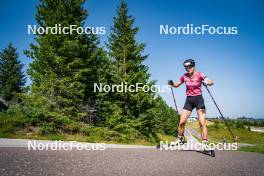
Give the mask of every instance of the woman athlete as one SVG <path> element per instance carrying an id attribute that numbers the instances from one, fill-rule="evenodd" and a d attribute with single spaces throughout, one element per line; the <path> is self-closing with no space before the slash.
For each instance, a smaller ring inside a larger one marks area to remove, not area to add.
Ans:
<path id="1" fill-rule="evenodd" d="M 201 134 L 202 142 L 204 143 L 208 143 L 208 137 L 206 123 L 206 114 L 204 100 L 202 94 L 202 84 L 206 84 L 209 86 L 213 85 L 213 81 L 208 79 L 203 73 L 196 71 L 195 66 L 195 61 L 192 59 L 187 59 L 189 60 L 185 60 L 183 64 L 187 73 L 180 77 L 179 82 L 178 80 L 175 84 L 172 80 L 169 81 L 169 85 L 177 88 L 178 87 L 184 83 L 186 84 L 186 93 L 187 97 L 181 115 L 178 130 L 178 136 L 176 139 L 175 143 L 178 144 L 183 144 L 187 142 L 184 136 L 184 131 L 187 120 L 191 114 L 192 111 L 195 107 L 197 112 L 199 123 L 201 130 Z"/>

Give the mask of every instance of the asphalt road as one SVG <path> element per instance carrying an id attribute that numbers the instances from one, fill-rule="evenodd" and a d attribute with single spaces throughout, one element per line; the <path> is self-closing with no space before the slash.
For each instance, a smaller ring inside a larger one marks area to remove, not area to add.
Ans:
<path id="1" fill-rule="evenodd" d="M 168 175 L 172 176 L 179 175 L 191 176 L 206 175 L 228 176 L 245 175 L 264 175 L 264 155 L 252 153 L 220 151 L 217 151 L 215 158 L 193 151 L 162 151 L 154 149 L 134 148 L 107 148 L 103 151 L 80 151 L 76 150 L 68 151 L 54 151 L 50 150 L 46 151 L 28 151 L 27 148 L 19 147 L 0 147 L 0 175 L 3 176 L 28 175 L 32 175 L 36 176 L 41 175 L 69 175 L 73 176 L 78 175 L 100 176 L 109 175 L 145 175 L 143 176 L 150 175 L 164 176 Z"/>

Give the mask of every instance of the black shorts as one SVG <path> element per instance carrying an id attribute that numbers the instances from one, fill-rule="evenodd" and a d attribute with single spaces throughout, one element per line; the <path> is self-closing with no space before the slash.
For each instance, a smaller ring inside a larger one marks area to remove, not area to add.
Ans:
<path id="1" fill-rule="evenodd" d="M 201 109 L 205 109 L 204 99 L 203 99 L 202 95 L 198 95 L 200 96 L 187 96 L 186 101 L 184 105 L 183 109 L 190 111 L 191 111 L 195 108 L 197 109 L 195 110 Z"/>

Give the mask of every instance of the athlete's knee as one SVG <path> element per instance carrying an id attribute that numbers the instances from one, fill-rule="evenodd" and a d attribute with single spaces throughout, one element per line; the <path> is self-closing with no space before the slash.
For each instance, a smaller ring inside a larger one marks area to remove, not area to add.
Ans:
<path id="1" fill-rule="evenodd" d="M 205 109 L 200 109 L 198 110 L 197 111 L 198 115 L 201 116 L 205 115 L 206 113 Z"/>

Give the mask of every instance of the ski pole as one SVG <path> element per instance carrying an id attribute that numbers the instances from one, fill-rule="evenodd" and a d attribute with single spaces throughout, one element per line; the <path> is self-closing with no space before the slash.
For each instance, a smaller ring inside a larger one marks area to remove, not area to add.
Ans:
<path id="1" fill-rule="evenodd" d="M 175 98 L 174 93 L 172 87 L 170 87 L 171 89 L 172 94 L 175 106 L 177 114 L 178 114 L 178 110 Z"/>
<path id="2" fill-rule="evenodd" d="M 234 141 L 235 142 L 236 142 L 236 138 L 233 133 L 227 122 L 222 113 L 220 109 L 212 95 L 207 85 L 208 84 L 203 83 L 203 84 L 206 88 L 215 105 L 219 112 L 221 116 L 221 117 L 223 120 L 226 126 L 227 126 L 230 133 Z"/>

